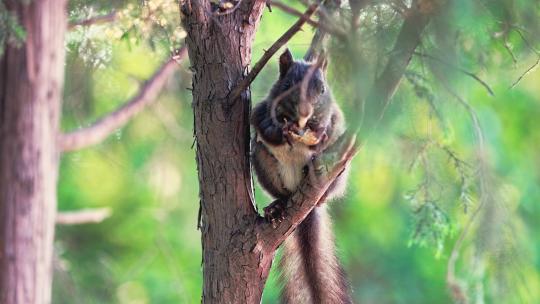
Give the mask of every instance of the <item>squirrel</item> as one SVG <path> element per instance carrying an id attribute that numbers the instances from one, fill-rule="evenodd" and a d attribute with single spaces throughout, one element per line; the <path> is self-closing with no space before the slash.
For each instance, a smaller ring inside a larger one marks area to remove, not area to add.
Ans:
<path id="1" fill-rule="evenodd" d="M 274 224 L 285 217 L 285 204 L 306 176 L 309 162 L 334 144 L 345 131 L 345 123 L 343 113 L 334 100 L 325 80 L 327 61 L 314 63 L 295 59 L 287 48 L 279 59 L 279 78 L 272 87 L 267 97 L 254 108 L 251 117 L 251 123 L 255 130 L 255 136 L 252 142 L 252 163 L 260 184 L 276 200 L 264 209 L 265 218 Z M 352 303 L 350 288 L 343 269 L 335 254 L 334 239 L 328 212 L 323 200 L 328 201 L 342 196 L 345 192 L 347 169 L 336 180 L 327 191 L 325 196 L 306 218 L 286 240 L 283 245 L 284 250 L 280 264 L 281 275 L 285 283 L 281 295 L 283 303 L 317 304 L 322 303 L 337 304 Z M 302 98 L 301 88 L 304 77 L 312 73 Z"/>

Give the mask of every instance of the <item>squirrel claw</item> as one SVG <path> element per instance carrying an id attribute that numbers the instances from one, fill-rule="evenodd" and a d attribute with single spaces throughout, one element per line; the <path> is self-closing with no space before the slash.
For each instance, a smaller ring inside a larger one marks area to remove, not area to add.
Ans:
<path id="1" fill-rule="evenodd" d="M 263 209 L 264 211 L 264 216 L 267 221 L 271 223 L 273 228 L 275 229 L 285 218 L 285 209 L 284 202 L 280 200 L 276 200 L 268 206 Z"/>

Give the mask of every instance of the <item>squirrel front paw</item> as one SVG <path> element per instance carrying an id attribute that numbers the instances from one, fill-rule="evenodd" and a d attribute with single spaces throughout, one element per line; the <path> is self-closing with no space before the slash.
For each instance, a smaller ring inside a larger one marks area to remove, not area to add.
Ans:
<path id="1" fill-rule="evenodd" d="M 291 122 L 289 122 L 285 120 L 285 122 L 283 126 L 282 127 L 282 135 L 285 140 L 289 146 L 292 146 L 293 145 L 294 137 L 292 136 L 293 132 L 295 129 L 295 124 Z"/>
<path id="2" fill-rule="evenodd" d="M 264 211 L 264 216 L 267 221 L 271 223 L 273 228 L 277 228 L 278 224 L 282 222 L 285 217 L 285 208 L 286 204 L 283 200 L 277 199 L 269 205 L 263 209 Z"/>

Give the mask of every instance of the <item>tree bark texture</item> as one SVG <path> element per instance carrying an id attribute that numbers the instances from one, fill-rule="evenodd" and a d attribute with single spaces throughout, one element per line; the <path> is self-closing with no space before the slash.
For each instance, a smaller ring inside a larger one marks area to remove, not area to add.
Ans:
<path id="1" fill-rule="evenodd" d="M 2 221 L 0 225 L 0 303 L 6 304 L 21 303 L 50 303 L 51 299 L 53 242 L 56 207 L 56 194 L 58 167 L 58 151 L 57 140 L 64 75 L 64 35 L 67 21 L 65 0 L 47 0 L 17 1 L 6 1 L 6 7 L 15 14 L 26 31 L 26 38 L 21 48 L 8 46 L 0 61 L 0 217 Z"/>
<path id="2" fill-rule="evenodd" d="M 248 88 L 236 98 L 230 98 L 232 91 L 248 74 L 254 36 L 265 5 L 263 1 L 244 0 L 232 13 L 221 15 L 213 14 L 209 1 L 187 1 L 182 6 L 183 23 L 188 33 L 186 40 L 193 76 L 193 92 L 194 130 L 197 143 L 197 160 L 200 185 L 202 245 L 203 249 L 203 303 L 259 303 L 274 254 L 265 254 L 256 244 L 254 229 L 258 217 L 254 207 L 249 158 L 250 135 L 249 130 L 250 94 Z"/>

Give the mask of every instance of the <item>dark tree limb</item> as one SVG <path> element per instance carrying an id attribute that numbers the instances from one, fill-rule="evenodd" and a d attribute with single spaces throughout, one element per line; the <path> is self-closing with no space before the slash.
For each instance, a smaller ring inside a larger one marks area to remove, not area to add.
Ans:
<path id="1" fill-rule="evenodd" d="M 414 7 L 418 5 L 417 1 L 413 1 L 413 8 L 410 9 L 404 22 L 400 30 L 388 61 L 383 71 L 375 80 L 373 86 L 363 104 L 364 109 L 363 118 L 359 123 L 359 134 L 362 136 L 373 130 L 383 117 L 392 97 L 399 86 L 402 77 L 411 59 L 415 49 L 419 45 L 423 31 L 428 24 L 431 11 L 427 12 Z"/>
<path id="2" fill-rule="evenodd" d="M 146 82 L 137 95 L 128 102 L 113 112 L 100 119 L 90 126 L 86 128 L 81 129 L 64 134 L 60 138 L 61 151 L 71 151 L 81 149 L 99 143 L 113 132 L 127 123 L 130 119 L 141 111 L 148 105 L 154 102 L 167 81 L 173 74 L 179 65 L 177 61 L 186 58 L 187 50 L 183 47 L 174 57 L 170 59 L 158 69 L 154 75 Z"/>
<path id="3" fill-rule="evenodd" d="M 341 29 L 337 27 L 334 23 L 330 23 L 326 22 L 316 21 L 312 19 L 309 19 L 305 22 L 316 28 L 320 28 L 321 30 L 331 34 L 342 39 L 346 39 L 346 33 Z M 298 17 L 302 17 L 304 13 L 282 2 L 273 0 L 268 0 L 267 2 L 270 6 L 276 7 L 287 13 Z M 325 20 L 328 21 L 330 20 Z"/>

